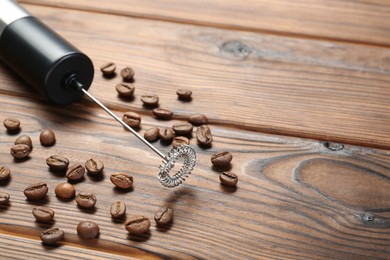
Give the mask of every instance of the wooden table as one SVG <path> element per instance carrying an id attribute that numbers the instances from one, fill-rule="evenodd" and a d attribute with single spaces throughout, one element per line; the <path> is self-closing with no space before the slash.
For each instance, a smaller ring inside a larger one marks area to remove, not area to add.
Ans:
<path id="1" fill-rule="evenodd" d="M 90 56 L 94 62 L 96 75 L 90 92 L 119 115 L 127 111 L 137 111 L 142 117 L 141 135 L 151 126 L 169 127 L 178 122 L 184 122 L 189 114 L 202 113 L 208 116 L 214 139 L 212 147 L 207 150 L 197 146 L 195 138 L 190 139 L 198 158 L 196 169 L 184 185 L 171 189 L 162 187 L 155 177 L 160 163 L 159 158 L 88 99 L 65 107 L 49 104 L 1 62 L 0 67 L 0 120 L 14 116 L 22 121 L 22 134 L 31 135 L 34 147 L 29 159 L 16 163 L 8 153 L 16 136 L 1 130 L 0 163 L 12 170 L 12 180 L 1 185 L 0 190 L 11 194 L 11 204 L 0 208 L 0 258 L 40 259 L 65 258 L 107 259 L 124 258 L 283 259 L 390 259 L 390 3 L 386 1 L 309 0 L 295 1 L 248 0 L 244 2 L 228 0 L 188 1 L 94 0 L 22 0 L 23 6 Z M 98 200 L 95 210 L 79 210 L 74 201 L 62 202 L 55 197 L 54 187 L 66 177 L 49 171 L 44 159 L 53 154 L 68 156 L 72 164 L 81 163 L 92 157 L 99 157 L 105 164 L 104 176 L 98 179 L 87 176 L 84 181 L 75 184 L 77 191 L 88 190 L 96 193 Z M 152 219 L 151 233 L 141 236 L 129 236 L 122 223 L 110 220 L 109 207 L 116 200 L 126 201 L 129 214 L 142 214 Z M 119 69 L 130 65 L 136 72 L 136 88 L 134 101 L 125 101 L 118 98 L 114 86 L 121 81 L 120 76 L 110 79 L 101 77 L 99 66 L 108 61 L 114 61 Z M 234 156 L 230 170 L 239 176 L 238 189 L 229 189 L 219 184 L 219 169 L 211 167 L 210 156 L 217 151 L 230 151 Z M 149 93 L 160 95 L 160 107 L 172 109 L 176 113 L 173 121 L 161 121 L 154 118 L 150 109 L 144 108 L 140 100 L 141 95 Z M 27 202 L 22 192 L 27 185 L 41 181 L 48 182 L 49 192 L 46 200 L 35 203 Z M 101 234 L 98 240 L 86 241 L 77 238 L 76 226 L 82 220 L 92 220 L 100 225 Z M 66 231 L 65 241 L 56 247 L 42 246 L 38 233 L 52 226 Z M 126 193 L 113 188 L 109 175 L 116 172 L 127 172 L 135 178 L 134 190 Z M 56 210 L 55 222 L 49 225 L 35 222 L 30 210 L 37 205 L 46 205 Z M 152 217 L 160 206 L 171 206 L 175 212 L 174 224 L 158 229 Z M 45 127 L 53 128 L 57 136 L 56 146 L 46 148 L 39 145 L 39 133 Z M 192 102 L 179 102 L 175 93 L 180 87 L 193 90 Z M 156 141 L 155 146 L 166 154 L 171 148 Z"/>

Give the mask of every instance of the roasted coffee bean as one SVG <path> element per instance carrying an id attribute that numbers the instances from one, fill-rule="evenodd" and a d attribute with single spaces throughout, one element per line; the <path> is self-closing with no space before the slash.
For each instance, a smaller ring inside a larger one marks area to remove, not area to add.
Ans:
<path id="1" fill-rule="evenodd" d="M 153 113 L 155 117 L 159 119 L 168 120 L 172 118 L 173 114 L 173 112 L 171 110 L 167 109 L 159 108 L 155 108 L 154 110 L 153 108 Z"/>
<path id="2" fill-rule="evenodd" d="M 130 234 L 135 235 L 139 235 L 148 232 L 151 224 L 149 219 L 145 217 L 140 215 L 138 217 L 137 215 L 131 217 L 126 220 L 125 227 Z"/>
<path id="3" fill-rule="evenodd" d="M 186 101 L 191 100 L 192 92 L 191 90 L 182 89 L 178 89 L 176 93 L 177 93 L 179 99 L 182 100 Z"/>
<path id="4" fill-rule="evenodd" d="M 66 174 L 67 179 L 72 181 L 76 181 L 82 179 L 85 173 L 85 169 L 82 165 L 78 164 L 76 164 L 67 169 Z"/>
<path id="5" fill-rule="evenodd" d="M 83 208 L 93 208 L 95 205 L 97 201 L 95 194 L 87 192 L 79 192 L 76 197 L 76 201 L 77 205 Z"/>
<path id="6" fill-rule="evenodd" d="M 3 122 L 3 124 L 7 130 L 7 131 L 11 132 L 15 132 L 20 130 L 20 121 L 18 119 L 12 118 L 6 118 Z"/>
<path id="7" fill-rule="evenodd" d="M 76 192 L 74 187 L 72 184 L 65 182 L 57 185 L 55 189 L 55 193 L 58 198 L 63 199 L 65 200 L 74 198 Z"/>
<path id="8" fill-rule="evenodd" d="M 11 196 L 7 193 L 2 191 L 0 191 L 0 205 L 3 205 L 8 204 L 10 197 Z"/>
<path id="9" fill-rule="evenodd" d="M 195 115 L 190 115 L 188 118 L 188 122 L 192 124 L 193 125 L 198 126 L 203 125 L 208 123 L 208 118 L 203 114 L 193 114 Z"/>
<path id="10" fill-rule="evenodd" d="M 57 171 L 66 170 L 69 164 L 69 160 L 65 157 L 57 155 L 52 155 L 46 159 L 46 162 L 50 169 Z"/>
<path id="11" fill-rule="evenodd" d="M 199 145 L 204 146 L 210 146 L 213 140 L 210 128 L 206 125 L 201 125 L 203 126 L 198 127 L 196 131 L 196 137 L 198 141 Z"/>
<path id="12" fill-rule="evenodd" d="M 110 209 L 110 213 L 113 218 L 120 218 L 124 216 L 126 212 L 126 206 L 124 202 L 120 201 L 117 201 L 112 204 Z"/>
<path id="13" fill-rule="evenodd" d="M 238 181 L 238 179 L 237 175 L 231 172 L 222 172 L 220 175 L 220 181 L 223 185 L 231 187 L 235 187 Z"/>
<path id="14" fill-rule="evenodd" d="M 55 213 L 53 209 L 46 207 L 41 206 L 37 207 L 34 207 L 32 211 L 32 213 L 38 222 L 41 222 L 48 223 L 52 221 L 54 217 Z"/>
<path id="15" fill-rule="evenodd" d="M 30 151 L 31 151 L 29 146 L 24 144 L 16 144 L 18 145 L 13 145 L 11 148 L 10 153 L 14 158 L 18 159 L 22 159 L 28 157 L 29 153 L 30 155 Z"/>
<path id="16" fill-rule="evenodd" d="M 141 118 L 140 115 L 134 112 L 127 112 L 122 116 L 122 120 L 129 126 L 133 128 L 137 128 L 139 127 L 141 122 Z"/>
<path id="17" fill-rule="evenodd" d="M 80 237 L 84 239 L 93 239 L 98 237 L 100 231 L 99 227 L 95 222 L 89 221 L 82 221 L 84 222 L 80 222 L 77 227 L 77 232 Z"/>
<path id="18" fill-rule="evenodd" d="M 46 128 L 40 133 L 40 142 L 42 146 L 51 146 L 55 144 L 56 140 L 55 134 L 52 129 Z"/>
<path id="19" fill-rule="evenodd" d="M 30 137 L 26 135 L 21 135 L 23 136 L 20 136 L 16 139 L 14 143 L 15 145 L 18 144 L 24 144 L 29 146 L 31 151 L 32 147 L 32 141 Z"/>
<path id="20" fill-rule="evenodd" d="M 133 81 L 133 80 L 135 73 L 133 69 L 129 67 L 126 67 L 121 70 L 121 75 L 124 81 L 130 82 Z"/>
<path id="21" fill-rule="evenodd" d="M 49 245 L 53 245 L 64 239 L 64 231 L 63 231 L 58 228 L 51 228 L 42 232 L 41 231 L 40 237 L 43 243 Z"/>
<path id="22" fill-rule="evenodd" d="M 117 187 L 123 189 L 127 189 L 133 186 L 133 177 L 124 173 L 115 173 L 117 174 L 112 174 L 110 177 L 111 182 Z"/>
<path id="23" fill-rule="evenodd" d="M 218 152 L 212 155 L 211 160 L 211 161 L 214 166 L 221 167 L 229 165 L 232 159 L 233 158 L 231 153 L 224 151 L 220 152 Z"/>
<path id="24" fill-rule="evenodd" d="M 180 123 L 172 126 L 172 128 L 174 132 L 177 136 L 190 136 L 192 133 L 193 128 L 192 124 L 188 123 Z"/>
<path id="25" fill-rule="evenodd" d="M 85 168 L 87 169 L 88 173 L 92 175 L 96 175 L 102 172 L 104 168 L 104 165 L 102 161 L 96 158 L 92 158 L 88 160 L 87 160 L 85 164 Z"/>
<path id="26" fill-rule="evenodd" d="M 161 128 L 159 132 L 159 136 L 162 141 L 167 143 L 172 141 L 174 137 L 174 133 L 172 129 L 170 128 Z"/>
<path id="27" fill-rule="evenodd" d="M 160 131 L 158 127 L 153 127 L 151 128 L 146 131 L 145 130 L 144 137 L 147 141 L 152 142 L 157 141 L 159 138 L 159 131 Z"/>
<path id="28" fill-rule="evenodd" d="M 100 68 L 100 69 L 104 76 L 111 76 L 115 74 L 116 66 L 114 63 L 110 62 L 103 64 Z"/>
<path id="29" fill-rule="evenodd" d="M 179 137 L 175 137 L 172 142 L 172 146 L 175 148 L 180 147 L 182 145 L 189 145 L 190 142 L 189 139 L 183 136 L 177 136 Z"/>
<path id="30" fill-rule="evenodd" d="M 173 217 L 173 209 L 172 209 L 168 207 L 162 207 L 156 212 L 154 218 L 157 224 L 160 225 L 165 225 L 172 221 Z"/>
<path id="31" fill-rule="evenodd" d="M 115 88 L 119 95 L 120 96 L 126 98 L 132 97 L 134 93 L 135 88 L 132 84 L 128 83 L 119 83 L 121 84 L 117 84 Z"/>
<path id="32" fill-rule="evenodd" d="M 141 97 L 141 101 L 142 101 L 144 106 L 153 107 L 159 106 L 158 105 L 159 101 L 159 97 L 156 95 L 144 95 Z"/>
<path id="33" fill-rule="evenodd" d="M 40 182 L 42 183 L 38 183 L 28 186 L 24 191 L 24 195 L 30 200 L 38 200 L 43 199 L 46 195 L 48 191 L 48 188 L 46 183 Z"/>
<path id="34" fill-rule="evenodd" d="M 11 172 L 7 167 L 1 166 L 0 167 L 0 181 L 4 181 L 9 179 L 11 174 Z"/>

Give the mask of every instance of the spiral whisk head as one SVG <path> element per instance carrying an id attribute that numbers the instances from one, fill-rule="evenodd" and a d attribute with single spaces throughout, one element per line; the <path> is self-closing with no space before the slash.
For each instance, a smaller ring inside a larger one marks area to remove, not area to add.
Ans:
<path id="1" fill-rule="evenodd" d="M 196 154 L 194 150 L 190 146 L 186 145 L 182 145 L 182 146 L 172 149 L 168 154 L 166 158 L 167 160 L 160 165 L 160 170 L 157 177 L 162 185 L 166 187 L 175 187 L 181 184 L 185 179 L 190 174 L 194 167 L 196 162 Z M 183 162 L 182 166 L 179 171 L 172 176 L 169 173 L 175 165 L 175 163 L 179 158 L 183 158 Z"/>

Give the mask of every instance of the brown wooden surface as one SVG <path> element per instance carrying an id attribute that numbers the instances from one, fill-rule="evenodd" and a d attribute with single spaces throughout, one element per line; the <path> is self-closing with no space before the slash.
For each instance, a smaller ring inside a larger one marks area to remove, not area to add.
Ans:
<path id="1" fill-rule="evenodd" d="M 27 9 L 87 53 L 94 61 L 96 68 L 95 81 L 90 91 L 119 115 L 128 110 L 140 112 L 142 119 L 141 134 L 151 126 L 170 126 L 192 113 L 204 112 L 210 119 L 214 140 L 212 149 L 201 149 L 191 140 L 198 157 L 197 167 L 186 183 L 175 189 L 163 188 L 156 179 L 160 159 L 87 99 L 67 107 L 54 106 L 44 101 L 4 65 L 0 62 L 0 121 L 7 117 L 16 117 L 22 121 L 22 131 L 15 136 L 0 130 L 0 163 L 12 169 L 12 179 L 0 187 L 11 194 L 10 206 L 0 206 L 0 257 L 5 258 L 67 258 L 106 259 L 133 258 L 156 259 L 169 257 L 183 259 L 390 259 L 390 138 L 389 99 L 390 35 L 371 29 L 389 27 L 388 13 L 384 2 L 330 2 L 320 8 L 316 2 L 301 1 L 291 5 L 308 7 L 299 9 L 290 8 L 286 1 L 248 1 L 247 5 L 212 1 L 209 8 L 172 1 L 164 9 L 159 2 L 146 2 L 124 5 L 125 1 L 95 2 L 53 0 L 38 2 L 61 7 L 25 5 Z M 66 180 L 63 175 L 49 172 L 44 159 L 53 154 L 65 155 L 74 163 L 83 163 L 92 156 L 98 156 L 105 164 L 104 178 L 94 179 L 89 176 L 75 185 L 78 191 L 88 190 L 97 193 L 98 202 L 95 211 L 80 210 L 73 201 L 61 202 L 53 195 L 56 184 Z M 129 214 L 142 214 L 152 219 L 155 211 L 165 204 L 175 209 L 174 223 L 170 227 L 157 228 L 152 220 L 151 234 L 138 237 L 129 237 L 122 223 L 111 221 L 108 207 L 117 199 L 126 201 Z M 131 102 L 117 98 L 114 86 L 121 81 L 119 77 L 109 80 L 101 77 L 98 68 L 105 61 L 115 61 L 119 68 L 129 65 L 136 70 L 136 96 Z M 52 207 L 56 212 L 54 227 L 61 227 L 66 233 L 66 240 L 57 247 L 45 247 L 40 243 L 39 232 L 52 225 L 35 223 L 31 210 L 37 204 Z M 221 150 L 231 151 L 234 156 L 231 170 L 239 176 L 238 189 L 228 189 L 219 184 L 218 169 L 211 167 L 210 155 Z M 161 106 L 175 110 L 175 120 L 159 121 L 153 118 L 150 110 L 143 108 L 139 99 L 144 92 L 159 94 Z M 20 133 L 32 136 L 34 148 L 28 160 L 18 163 L 8 154 L 12 143 Z M 37 203 L 26 202 L 23 191 L 27 185 L 45 180 L 50 188 L 47 200 Z M 76 231 L 77 223 L 87 219 L 96 221 L 102 230 L 99 239 L 91 241 L 79 240 Z M 122 170 L 134 176 L 135 186 L 133 191 L 123 192 L 114 189 L 108 175 Z M 39 145 L 39 133 L 45 127 L 50 127 L 58 134 L 55 147 L 45 148 Z M 297 16 L 298 9 L 316 19 L 323 17 L 334 24 L 351 19 L 350 29 L 321 26 L 301 15 Z M 175 90 L 183 87 L 193 89 L 194 99 L 188 103 L 177 101 Z M 257 13 L 259 6 L 268 6 L 273 28 L 266 30 L 257 22 L 268 17 Z M 331 140 L 346 144 L 343 150 L 333 151 L 324 146 L 324 140 Z M 156 142 L 156 146 L 165 153 L 171 148 Z M 303 27 L 289 18 L 298 16 Z M 278 16 L 284 21 L 276 24 Z"/>

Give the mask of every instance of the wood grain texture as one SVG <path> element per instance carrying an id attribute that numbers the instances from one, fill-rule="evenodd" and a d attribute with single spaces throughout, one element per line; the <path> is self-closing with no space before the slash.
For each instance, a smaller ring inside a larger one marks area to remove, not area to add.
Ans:
<path id="1" fill-rule="evenodd" d="M 264 32 L 276 34 L 282 34 L 299 37 L 309 37 L 373 44 L 381 46 L 390 46 L 390 2 L 376 0 L 370 1 L 328 0 L 301 0 L 297 1 L 283 0 L 272 1 L 266 0 L 248 0 L 244 2 L 231 0 L 199 0 L 193 1 L 171 0 L 146 1 L 140 0 L 117 0 L 113 1 L 97 0 L 92 3 L 87 0 L 70 1 L 62 0 L 22 0 L 21 2 L 61 7 L 127 16 L 200 25 L 249 31 Z"/>
<path id="2" fill-rule="evenodd" d="M 158 93 L 162 106 L 173 110 L 178 118 L 194 113 L 207 113 L 212 123 L 261 132 L 326 140 L 383 148 L 390 148 L 390 115 L 389 111 L 390 49 L 383 48 L 272 36 L 258 33 L 242 32 L 146 20 L 46 7 L 26 5 L 29 10 L 89 55 L 94 60 L 96 76 L 91 92 L 112 108 L 122 111 L 128 110 L 143 111 L 139 97 L 147 93 Z M 133 101 L 125 103 L 117 98 L 114 86 L 120 82 L 120 77 L 110 80 L 101 77 L 98 67 L 106 61 L 115 61 L 119 69 L 129 65 L 136 70 L 136 95 Z M 32 95 L 1 63 L 0 68 L 4 75 L 0 79 L 1 93 L 21 96 Z M 178 102 L 175 92 L 178 88 L 188 88 L 194 91 L 193 103 Z"/>

